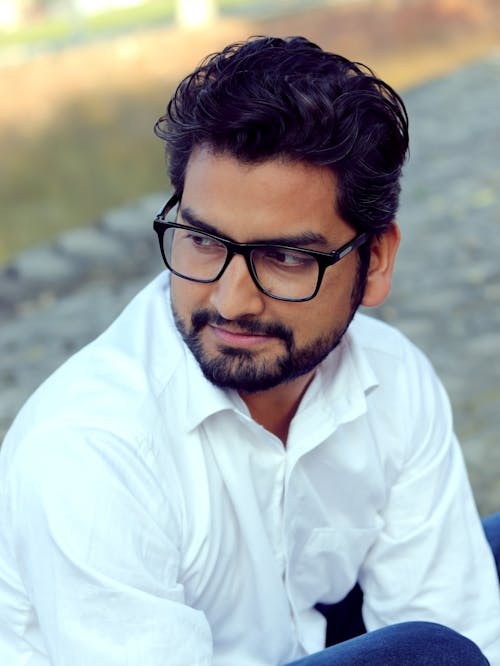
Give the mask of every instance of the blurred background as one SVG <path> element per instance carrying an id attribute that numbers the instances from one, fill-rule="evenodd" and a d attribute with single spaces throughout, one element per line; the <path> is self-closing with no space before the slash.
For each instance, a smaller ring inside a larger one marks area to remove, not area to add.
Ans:
<path id="1" fill-rule="evenodd" d="M 373 314 L 397 326 L 428 354 L 449 392 L 475 495 L 482 515 L 500 509 L 500 81 L 500 0 L 204 0 L 0 0 L 0 441 L 24 400 L 59 364 L 103 330 L 130 299 L 162 266 L 152 230 L 152 219 L 169 192 L 162 146 L 151 130 L 177 82 L 209 53 L 254 34 L 305 35 L 325 48 L 369 65 L 376 73 L 401 92 L 410 113 L 411 156 L 404 173 L 399 221 L 404 232 L 391 297 Z"/>
<path id="2" fill-rule="evenodd" d="M 60 231 L 92 222 L 104 211 L 147 193 L 167 189 L 160 142 L 151 134 L 154 120 L 161 114 L 173 85 L 208 53 L 230 42 L 253 34 L 304 34 L 325 48 L 366 63 L 400 91 L 481 56 L 499 42 L 499 1 L 487 0 L 277 0 L 266 2 L 243 0 L 0 0 L 0 267 L 23 249 L 56 236 Z"/>

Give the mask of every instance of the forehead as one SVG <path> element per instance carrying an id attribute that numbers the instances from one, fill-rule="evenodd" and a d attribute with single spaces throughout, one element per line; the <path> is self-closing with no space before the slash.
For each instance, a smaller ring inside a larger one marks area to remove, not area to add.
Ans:
<path id="1" fill-rule="evenodd" d="M 344 228 L 351 229 L 340 218 L 336 210 L 336 178 L 328 168 L 278 158 L 256 163 L 245 163 L 226 153 L 216 153 L 203 146 L 194 150 L 187 165 L 181 208 L 187 208 L 199 219 L 213 226 L 220 232 L 242 242 L 284 235 L 295 235 L 310 231 L 321 234 L 333 241 L 342 237 Z"/>

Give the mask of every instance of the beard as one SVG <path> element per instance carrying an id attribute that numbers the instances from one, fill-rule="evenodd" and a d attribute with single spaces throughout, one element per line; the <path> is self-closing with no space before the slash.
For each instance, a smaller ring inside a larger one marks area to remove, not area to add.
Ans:
<path id="1" fill-rule="evenodd" d="M 211 309 L 201 308 L 192 313 L 189 328 L 181 318 L 172 301 L 172 309 L 176 326 L 180 334 L 197 361 L 205 377 L 212 383 L 218 387 L 253 393 L 267 390 L 291 381 L 312 371 L 338 346 L 360 303 L 364 289 L 364 280 L 360 280 L 359 274 L 351 296 L 351 310 L 345 321 L 327 335 L 319 336 L 305 345 L 298 347 L 295 342 L 293 330 L 279 322 L 262 322 L 252 317 L 243 317 L 227 320 Z M 266 335 L 276 338 L 282 342 L 283 351 L 270 358 L 259 358 L 259 353 L 252 350 L 236 348 L 221 343 L 218 347 L 216 356 L 208 357 L 201 340 L 201 331 L 208 325 L 224 326 L 229 324 L 242 333 Z"/>
<path id="2" fill-rule="evenodd" d="M 171 298 L 172 310 L 176 326 L 181 336 L 197 361 L 205 377 L 217 387 L 252 393 L 268 390 L 304 375 L 315 369 L 340 343 L 362 300 L 365 289 L 369 259 L 369 254 L 365 260 L 359 261 L 350 300 L 350 312 L 344 321 L 326 335 L 319 336 L 301 348 L 296 345 L 293 330 L 279 322 L 262 322 L 253 317 L 247 316 L 227 320 L 214 310 L 200 308 L 192 313 L 189 328 L 184 322 L 177 311 Z M 283 352 L 270 359 L 258 358 L 258 353 L 248 349 L 241 349 L 222 344 L 218 345 L 218 355 L 210 359 L 203 347 L 200 333 L 207 325 L 225 326 L 229 324 L 241 333 L 268 335 L 282 341 Z"/>

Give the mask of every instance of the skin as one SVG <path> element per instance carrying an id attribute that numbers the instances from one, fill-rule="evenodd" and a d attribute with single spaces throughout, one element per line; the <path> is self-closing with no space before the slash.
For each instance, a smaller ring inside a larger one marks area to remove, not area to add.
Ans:
<path id="1" fill-rule="evenodd" d="M 338 215 L 335 206 L 335 177 L 329 169 L 304 163 L 275 159 L 256 164 L 245 164 L 228 154 L 216 154 L 206 146 L 194 150 L 188 163 L 178 221 L 184 224 L 183 209 L 213 227 L 219 235 L 240 242 L 251 242 L 296 236 L 311 232 L 322 236 L 324 240 L 307 246 L 312 249 L 331 251 L 351 240 L 357 232 Z M 305 347 L 322 338 L 341 336 L 353 315 L 352 296 L 357 274 L 357 256 L 354 252 L 326 270 L 320 290 L 313 300 L 301 303 L 285 302 L 270 298 L 258 290 L 250 276 L 243 257 L 235 256 L 220 279 L 212 284 L 194 283 L 172 275 L 171 286 L 172 305 L 180 326 L 189 332 L 192 313 L 202 309 L 218 314 L 226 320 L 223 324 L 207 324 L 198 332 L 198 341 L 206 358 L 214 359 L 226 348 L 251 352 L 252 363 L 271 365 L 286 352 L 283 339 L 265 334 L 251 334 L 232 322 L 243 318 L 264 323 L 280 323 L 292 330 L 296 348 Z M 263 391 L 251 392 L 239 391 L 253 418 L 286 443 L 289 426 L 302 397 L 314 374 L 313 369 L 300 376 Z M 370 263 L 362 304 L 369 306 L 379 305 L 388 294 L 400 235 L 396 225 L 392 224 L 387 232 L 372 242 Z"/>

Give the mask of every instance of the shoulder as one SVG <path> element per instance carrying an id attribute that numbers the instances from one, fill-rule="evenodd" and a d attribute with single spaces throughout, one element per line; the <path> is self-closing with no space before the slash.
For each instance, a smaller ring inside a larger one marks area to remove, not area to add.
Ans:
<path id="1" fill-rule="evenodd" d="M 35 438 L 48 439 L 47 433 L 72 433 L 72 438 L 80 438 L 82 433 L 105 433 L 138 449 L 144 449 L 144 443 L 152 438 L 159 425 L 159 401 L 163 399 L 183 362 L 182 345 L 171 321 L 168 289 L 163 274 L 140 292 L 104 333 L 69 359 L 39 387 L 23 407 L 6 437 L 2 452 L 5 456 L 10 449 L 20 446 L 23 441 Z"/>
<path id="2" fill-rule="evenodd" d="M 387 375 L 391 372 L 400 371 L 408 378 L 416 373 L 435 377 L 435 372 L 425 353 L 421 350 L 400 331 L 394 327 L 380 320 L 362 313 L 357 313 L 349 328 L 348 335 L 352 345 L 362 354 L 366 356 L 369 362 L 374 368 L 378 375 Z"/>
<path id="3" fill-rule="evenodd" d="M 401 432 L 405 432 L 408 437 L 416 436 L 423 441 L 425 437 L 423 431 L 432 429 L 436 440 L 449 440 L 452 429 L 452 416 L 450 403 L 447 393 L 427 356 L 401 332 L 386 323 L 360 313 L 355 317 L 349 330 L 349 336 L 351 347 L 357 355 L 367 362 L 375 377 L 376 390 L 369 394 L 368 402 L 372 408 L 370 412 L 372 418 L 381 421 L 386 429 L 389 424 L 399 423 Z"/>
<path id="4" fill-rule="evenodd" d="M 363 314 L 358 313 L 353 321 L 349 330 L 349 340 L 354 353 L 366 361 L 376 377 L 377 391 L 373 392 L 373 397 L 404 414 L 406 423 L 433 413 L 446 421 L 451 421 L 451 415 L 448 396 L 432 364 L 424 352 L 420 349 L 401 332 L 389 324 Z"/>
<path id="5" fill-rule="evenodd" d="M 368 351 L 381 353 L 396 357 L 408 352 L 409 348 L 415 349 L 414 346 L 403 333 L 396 328 L 381 320 L 358 311 L 349 328 L 349 335 L 353 337 L 358 344 Z"/>

